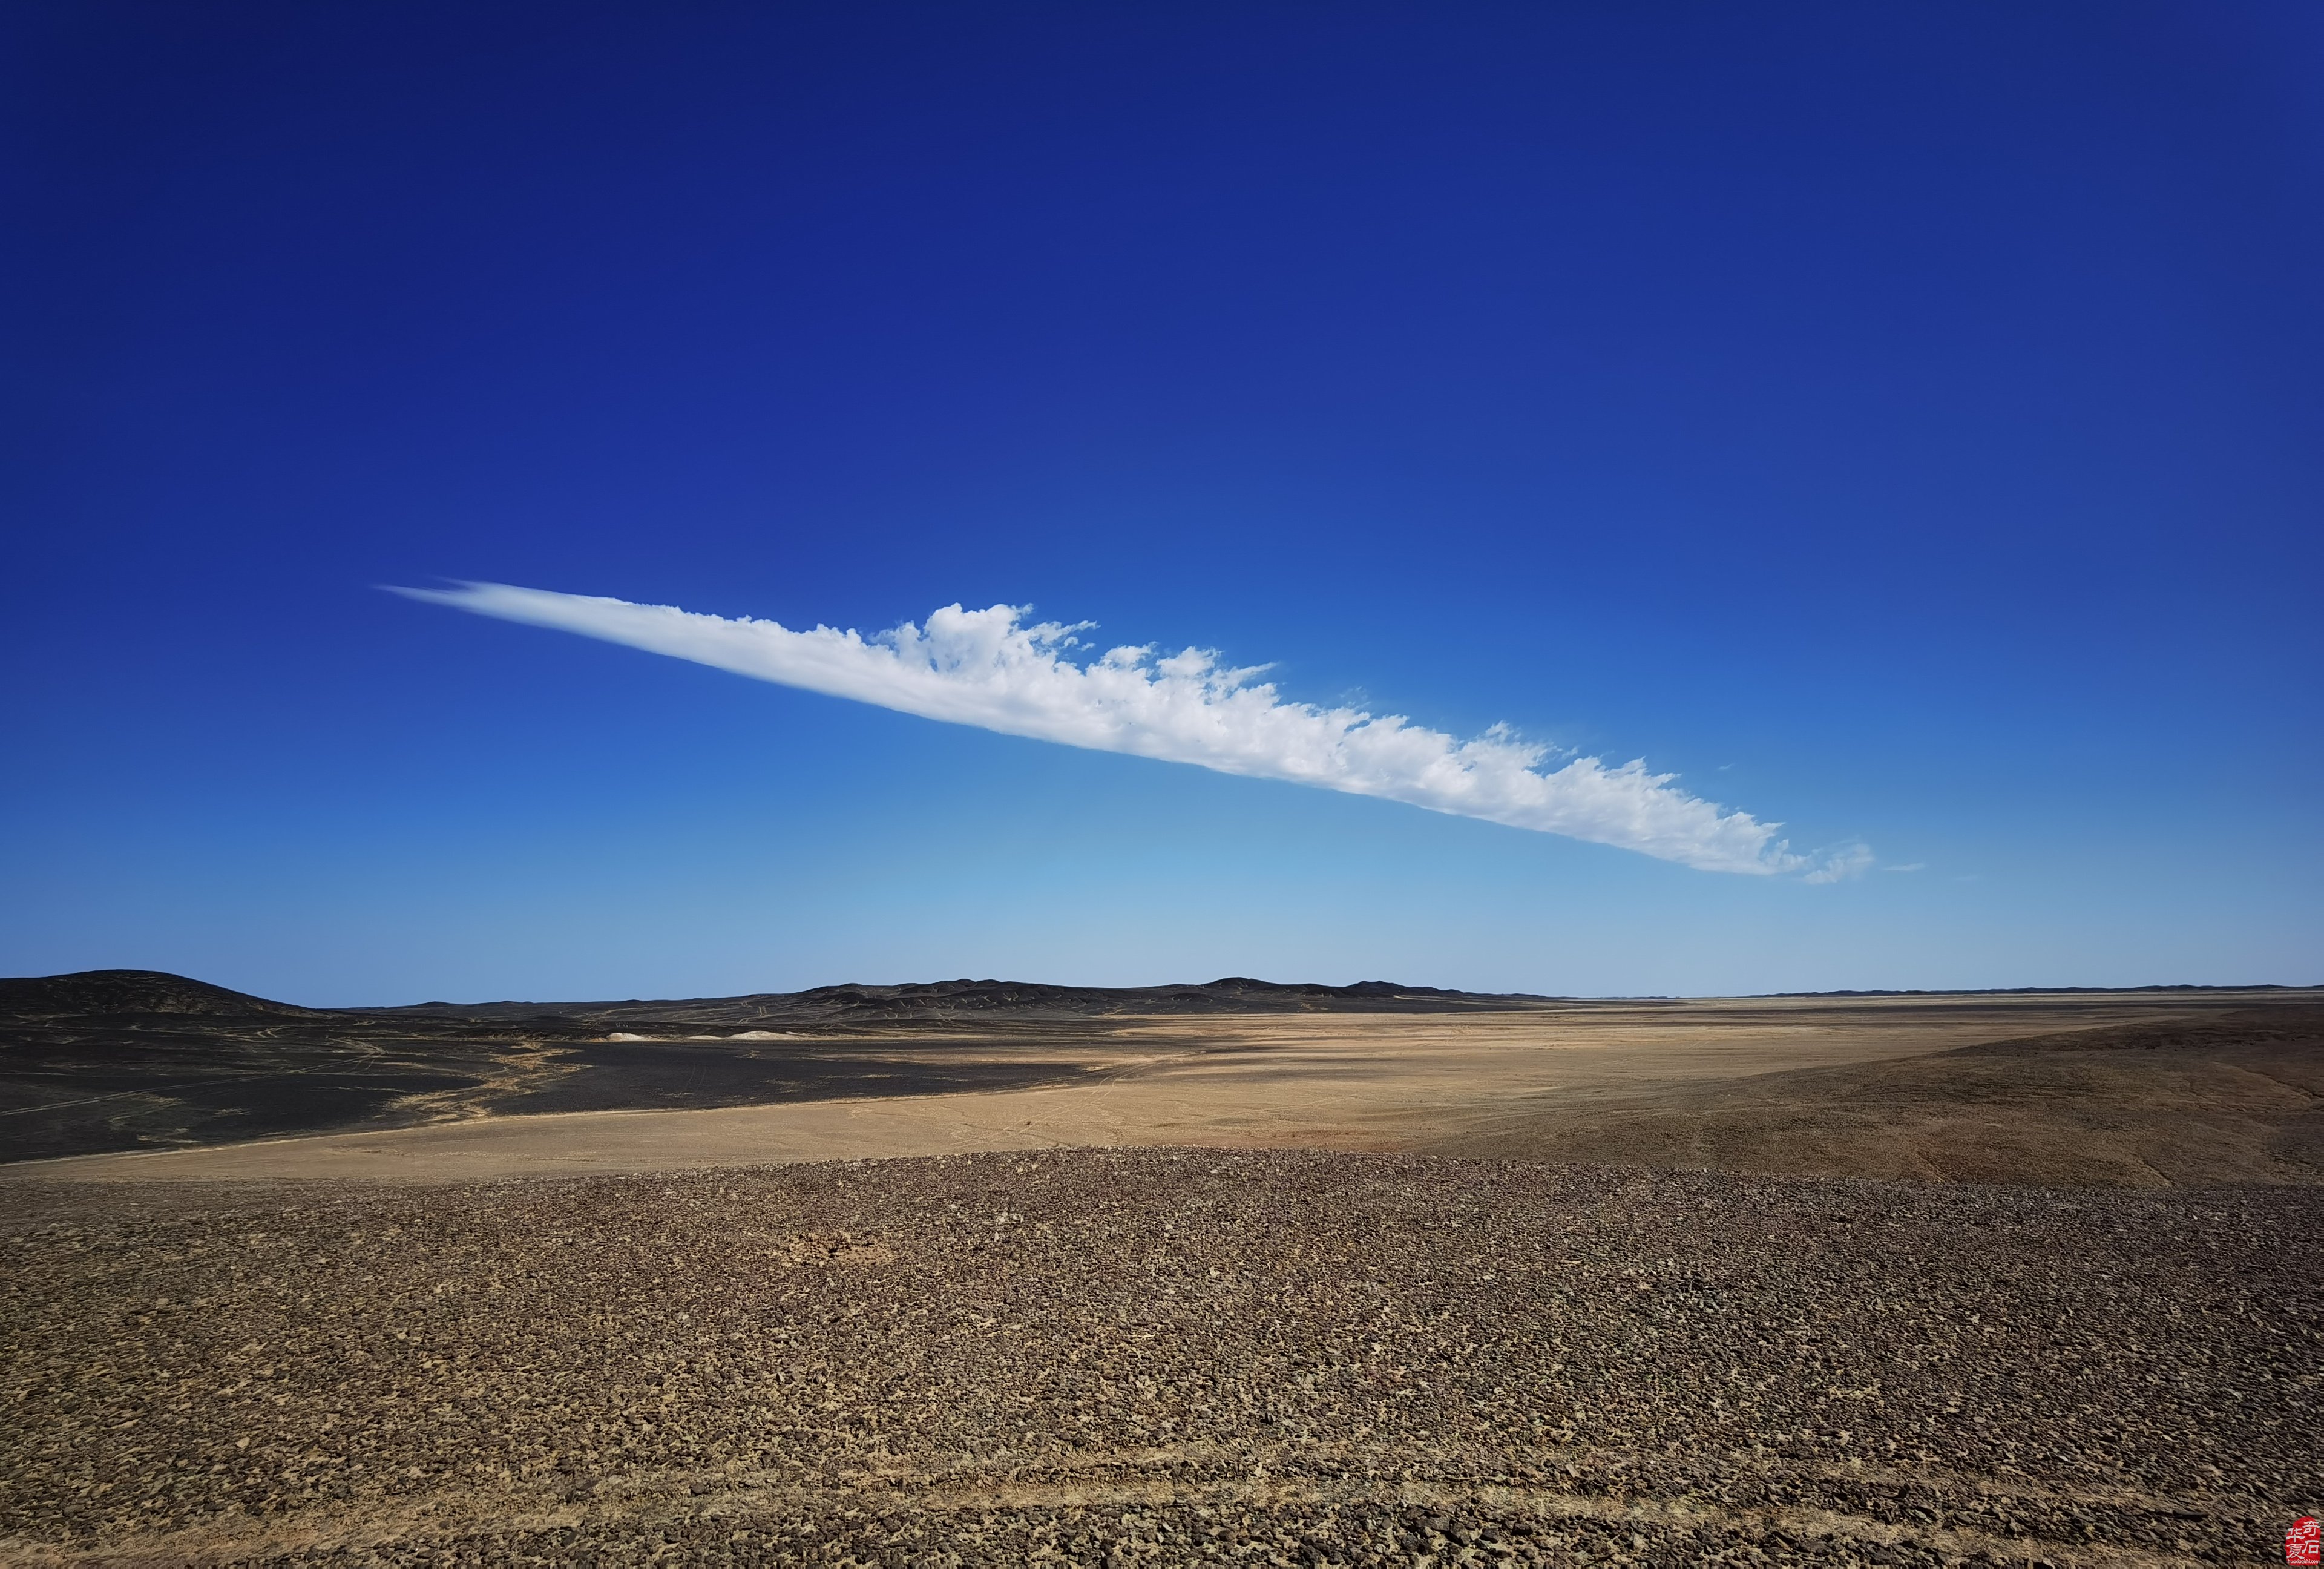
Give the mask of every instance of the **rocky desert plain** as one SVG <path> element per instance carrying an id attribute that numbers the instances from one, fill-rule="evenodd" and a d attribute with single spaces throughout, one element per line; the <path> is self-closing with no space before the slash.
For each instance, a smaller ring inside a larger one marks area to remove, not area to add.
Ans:
<path id="1" fill-rule="evenodd" d="M 31 1564 L 2245 1564 L 2280 1562 L 2285 1528 L 2324 1506 L 2324 996 L 2293 990 L 1875 995 L 1616 1002 L 1235 982 L 1118 992 L 967 982 L 686 1001 L 308 1011 L 142 971 L 0 982 L 1 1563 Z"/>

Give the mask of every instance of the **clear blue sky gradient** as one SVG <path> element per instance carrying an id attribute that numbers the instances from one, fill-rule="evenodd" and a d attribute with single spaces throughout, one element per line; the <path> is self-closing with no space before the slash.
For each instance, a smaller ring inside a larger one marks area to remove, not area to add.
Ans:
<path id="1" fill-rule="evenodd" d="M 2324 980 L 2324 10 L 2310 5 L 1298 6 L 133 5 L 72 0 L 0 14 L 5 771 L 0 771 L 0 973 L 153 965 L 304 1002 L 693 994 L 966 975 L 1128 984 L 1236 974 L 1590 993 Z M 1311 702 L 1350 698 L 1466 736 L 1495 722 L 1616 763 L 1637 756 L 1813 848 L 1864 840 L 1883 867 L 1835 886 L 1718 873 L 1400 806 L 954 728 L 379 593 L 467 577 L 874 631 L 954 602 L 1028 604 L 1118 641 L 1213 646 Z"/>

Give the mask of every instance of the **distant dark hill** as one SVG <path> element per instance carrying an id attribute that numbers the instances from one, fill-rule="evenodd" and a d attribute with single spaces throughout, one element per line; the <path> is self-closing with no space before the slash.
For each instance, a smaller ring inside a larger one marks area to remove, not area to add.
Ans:
<path id="1" fill-rule="evenodd" d="M 172 974 L 143 970 L 113 969 L 87 971 L 46 977 L 0 978 L 0 1020 L 161 1015 L 242 1017 L 255 1015 L 312 1018 L 316 1011 L 267 1000 Z"/>
<path id="2" fill-rule="evenodd" d="M 729 1105 L 855 1095 L 948 1093 L 1072 1080 L 1093 1066 L 1090 1048 L 1121 1022 L 1229 1012 L 1438 1012 L 1523 1008 L 1541 1001 L 1369 983 L 1342 988 L 1229 977 L 1207 984 L 1112 990 L 972 979 L 890 986 L 836 985 L 799 992 L 694 1000 L 417 1005 L 397 1008 L 309 1010 L 158 972 L 117 970 L 0 981 L 0 1162 L 112 1149 L 152 1149 L 485 1114 Z"/>
<path id="3" fill-rule="evenodd" d="M 764 993 L 726 998 L 553 1002 L 510 1001 L 467 1005 L 434 1002 L 369 1013 L 490 1021 L 552 1020 L 632 1028 L 651 1023 L 694 1029 L 752 1028 L 781 1024 L 807 1028 L 923 1023 L 931 1025 L 996 1015 L 1040 1020 L 1244 1012 L 1355 1011 L 1455 1011 L 1532 1007 L 1553 1000 L 1526 994 L 1482 994 L 1373 981 L 1344 986 L 1274 983 L 1229 976 L 1208 983 L 1132 988 L 1079 987 L 984 979 L 881 985 L 843 983 L 791 993 Z"/>
<path id="4" fill-rule="evenodd" d="M 1075 987 L 988 980 L 967 980 L 883 986 L 852 984 L 816 988 L 789 996 L 752 1001 L 791 1002 L 804 1011 L 863 1011 L 887 1015 L 1014 1011 L 1093 1015 L 1195 1013 L 1228 1011 L 1298 1011 L 1333 1009 L 1366 1011 L 1484 1008 L 1548 1001 L 1528 996 L 1477 994 L 1375 981 L 1337 987 L 1316 983 L 1276 983 L 1242 977 L 1229 977 L 1206 983 L 1135 988 Z"/>
<path id="5" fill-rule="evenodd" d="M 1079 987 L 983 979 L 883 985 L 841 983 L 800 992 L 716 998 L 457 1004 L 438 1001 L 392 1007 L 312 1009 L 275 1001 L 169 973 L 126 969 L 88 971 L 46 977 L 0 978 L 0 1024 L 163 1017 L 172 1025 L 190 1024 L 202 1018 L 243 1019 L 258 1016 L 333 1023 L 344 1028 L 419 1027 L 432 1033 L 442 1021 L 465 1020 L 494 1024 L 661 1020 L 673 1025 L 745 1027 L 780 1019 L 804 1024 L 940 1019 L 957 1014 L 1015 1013 L 1079 1016 L 1305 1011 L 1431 1011 L 1527 1006 L 1553 1000 L 1526 994 L 1484 994 L 1373 981 L 1341 986 L 1228 977 L 1206 983 L 1132 988 Z"/>

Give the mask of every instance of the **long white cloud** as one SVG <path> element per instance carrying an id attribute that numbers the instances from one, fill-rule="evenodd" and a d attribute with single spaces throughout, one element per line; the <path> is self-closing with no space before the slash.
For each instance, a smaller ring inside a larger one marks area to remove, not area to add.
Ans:
<path id="1" fill-rule="evenodd" d="M 1870 856 L 1858 846 L 1819 863 L 1791 851 L 1770 824 L 1695 797 L 1637 761 L 1609 768 L 1596 757 L 1576 757 L 1550 769 L 1551 750 L 1519 739 L 1501 725 L 1466 742 L 1395 716 L 1287 701 L 1254 669 L 1228 668 L 1197 648 L 1158 658 L 1151 648 L 1120 647 L 1085 660 L 1073 657 L 1082 626 L 1026 622 L 1017 607 L 947 608 L 872 637 L 822 626 L 798 632 L 764 619 L 733 619 L 617 600 L 472 581 L 447 590 L 395 588 L 394 593 L 493 617 L 575 632 L 777 683 L 990 731 L 1401 801 L 1433 810 L 1614 845 L 1705 870 L 1758 874 L 1804 872 L 1819 881 L 1853 874 Z"/>

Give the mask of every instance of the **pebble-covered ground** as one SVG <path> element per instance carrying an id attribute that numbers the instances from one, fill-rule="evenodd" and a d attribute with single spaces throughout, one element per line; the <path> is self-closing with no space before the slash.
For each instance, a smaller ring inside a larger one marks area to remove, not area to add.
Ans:
<path id="1" fill-rule="evenodd" d="M 9 1188 L 0 1331 L 0 1561 L 18 1563 L 1136 1564 L 2274 1562 L 2292 1519 L 2324 1510 L 2324 1205 L 2311 1188 L 2080 1193 L 1663 1175 L 1323 1153 L 1143 1150 L 937 1158 L 451 1187 L 19 1186 Z"/>

